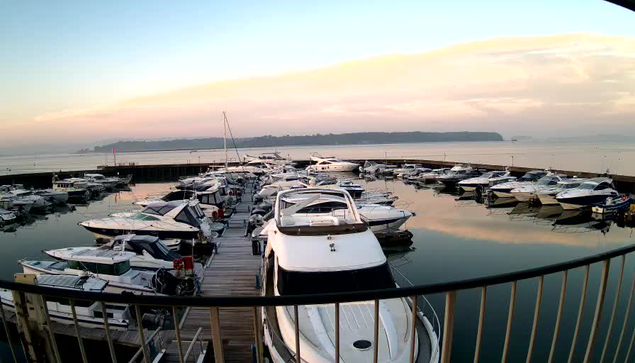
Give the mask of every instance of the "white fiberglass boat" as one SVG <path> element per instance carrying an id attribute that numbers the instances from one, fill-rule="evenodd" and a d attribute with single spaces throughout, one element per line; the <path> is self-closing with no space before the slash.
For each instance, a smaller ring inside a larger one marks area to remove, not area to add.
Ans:
<path id="1" fill-rule="evenodd" d="M 564 191 L 556 195 L 556 199 L 565 210 L 581 209 L 590 207 L 605 202 L 609 198 L 619 196 L 619 193 L 616 191 L 612 180 L 608 178 L 593 178 L 584 182 L 577 188 Z"/>
<path id="2" fill-rule="evenodd" d="M 493 171 L 487 172 L 478 177 L 461 180 L 458 184 L 462 189 L 468 192 L 473 191 L 480 187 L 485 189 L 506 182 L 512 181 L 516 179 L 516 177 L 513 177 L 509 171 L 505 170 L 506 171 Z"/>
<path id="3" fill-rule="evenodd" d="M 359 165 L 355 163 L 344 161 L 334 157 L 323 157 L 316 154 L 311 155 L 311 160 L 316 163 L 309 166 L 305 169 L 309 171 L 324 172 L 351 172 L 359 168 Z"/>
<path id="4" fill-rule="evenodd" d="M 388 289 L 396 287 L 389 265 L 378 241 L 362 220 L 352 198 L 345 191 L 320 188 L 282 191 L 276 199 L 274 217 L 262 231 L 268 236 L 264 261 L 262 294 L 266 296 L 298 295 Z M 400 298 L 379 300 L 378 342 L 374 340 L 373 301 L 366 301 L 340 304 L 340 357 L 335 357 L 334 304 L 298 306 L 298 319 L 296 323 L 293 305 L 263 308 L 265 340 L 274 363 L 285 362 L 292 360 L 295 353 L 295 325 L 299 328 L 299 343 L 302 360 L 308 363 L 343 361 L 351 363 L 372 361 L 373 348 L 376 343 L 380 362 L 410 362 L 410 342 L 415 341 L 415 362 L 438 362 L 438 338 L 427 317 L 421 313 L 413 318 L 409 299 Z M 347 208 L 324 211 L 309 206 L 323 198 L 329 200 L 334 197 L 342 200 Z"/>
<path id="5" fill-rule="evenodd" d="M 551 174 L 543 177 L 536 182 L 521 186 L 512 190 L 511 193 L 514 198 L 521 202 L 528 202 L 537 198 L 537 194 L 557 185 L 559 182 L 567 179 L 566 175 Z"/>
<path id="6" fill-rule="evenodd" d="M 0 209 L 0 224 L 9 224 L 15 222 L 17 218 L 16 214 L 14 212 L 1 208 Z"/>
<path id="7" fill-rule="evenodd" d="M 541 178 L 552 173 L 544 170 L 534 170 L 524 174 L 521 178 L 513 181 L 501 183 L 490 188 L 491 192 L 496 196 L 500 198 L 513 198 L 511 191 L 518 188 L 532 183 L 537 181 Z"/>
<path id="8" fill-rule="evenodd" d="M 554 186 L 537 192 L 537 197 L 539 198 L 541 205 L 560 205 L 556 199 L 556 195 L 567 190 L 572 189 L 578 188 L 583 182 L 587 180 L 582 178 L 573 178 L 560 181 Z"/>
<path id="9" fill-rule="evenodd" d="M 150 204 L 143 211 L 136 213 L 128 213 L 105 218 L 86 221 L 79 224 L 98 238 L 108 238 L 125 234 L 148 235 L 155 236 L 163 240 L 176 239 L 188 241 L 206 239 L 211 236 L 211 229 L 209 220 L 199 206 L 198 201 L 173 201 Z"/>
<path id="10" fill-rule="evenodd" d="M 81 277 L 66 275 L 36 275 L 37 285 L 67 290 L 94 292 L 110 292 L 107 280 L 85 276 Z M 91 328 L 104 328 L 104 323 L 102 305 L 96 301 L 74 300 L 77 320 L 80 326 Z M 131 324 L 131 316 L 128 305 L 105 303 L 106 312 L 110 329 L 126 330 L 135 324 Z M 65 324 L 75 324 L 69 300 L 51 297 L 47 297 L 46 301 L 47 307 L 51 320 Z M 11 290 L 0 289 L 0 298 L 5 309 L 14 312 L 15 306 Z"/>

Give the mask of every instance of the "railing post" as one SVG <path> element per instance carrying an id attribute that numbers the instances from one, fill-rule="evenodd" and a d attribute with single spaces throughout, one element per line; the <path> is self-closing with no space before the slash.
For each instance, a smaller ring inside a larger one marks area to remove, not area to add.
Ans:
<path id="1" fill-rule="evenodd" d="M 13 341 L 11 337 L 10 331 L 6 317 L 3 305 L 0 301 L 0 311 L 6 336 L 7 336 L 7 340 L 14 363 L 18 363 L 17 359 L 13 345 Z"/>
<path id="2" fill-rule="evenodd" d="M 73 320 L 75 327 L 77 337 L 81 355 L 83 363 L 88 363 L 88 360 L 86 354 L 85 348 L 81 336 L 79 324 L 77 317 L 74 299 L 70 299 L 70 303 Z"/>
<path id="3" fill-rule="evenodd" d="M 378 358 L 379 338 L 379 300 L 375 298 L 374 303 L 374 330 L 373 353 L 373 362 L 376 363 L 378 362 Z"/>
<path id="4" fill-rule="evenodd" d="M 146 342 L 144 330 L 142 324 L 142 316 L 141 314 L 139 305 L 135 305 L 135 309 L 137 320 L 139 336 L 140 336 L 140 341 L 143 353 L 143 356 L 146 363 L 150 363 L 151 362 L 149 353 Z M 106 315 L 106 311 L 102 311 L 103 314 Z"/>
<path id="5" fill-rule="evenodd" d="M 623 280 L 624 268 L 625 270 L 626 255 L 622 255 L 622 261 L 620 270 L 620 274 L 616 288 L 615 298 L 612 311 L 609 325 L 602 352 L 600 357 L 600 361 L 603 362 L 605 357 L 609 342 L 616 314 L 617 309 L 619 304 L 619 300 L 621 293 L 621 288 Z"/>
<path id="6" fill-rule="evenodd" d="M 175 329 L 175 335 L 177 342 L 177 346 L 179 361 L 180 363 L 184 363 L 184 358 L 182 348 L 182 343 L 179 324 L 177 307 L 176 306 L 172 306 L 172 312 Z"/>
<path id="7" fill-rule="evenodd" d="M 517 286 L 517 281 L 513 281 L 511 288 L 510 301 L 508 312 L 508 319 L 506 328 L 506 332 L 501 362 L 506 363 L 509 350 L 509 346 L 511 331 L 515 309 L 515 305 Z"/>
<path id="8" fill-rule="evenodd" d="M 590 361 L 592 356 L 594 343 L 596 337 L 599 324 L 606 291 L 608 278 L 610 267 L 610 259 L 604 260 L 601 280 L 598 294 L 598 298 L 594 315 L 594 317 L 588 342 L 587 348 L 584 359 L 585 363 Z"/>
<path id="9" fill-rule="evenodd" d="M 481 297 L 479 313 L 479 322 L 477 332 L 475 348 L 474 359 L 474 363 L 478 363 L 479 359 L 482 340 L 482 335 L 484 323 L 485 315 L 485 310 L 487 295 L 487 286 L 482 286 Z"/>
<path id="10" fill-rule="evenodd" d="M 215 360 L 216 363 L 224 363 L 224 353 L 222 343 L 222 338 L 220 320 L 220 313 L 218 307 L 210 307 L 210 317 L 211 331 Z"/>
<path id="11" fill-rule="evenodd" d="M 263 331 L 258 307 L 254 306 L 253 309 L 254 326 L 254 330 L 256 350 L 256 363 L 263 363 L 262 338 Z"/>
<path id="12" fill-rule="evenodd" d="M 451 358 L 453 332 L 454 320 L 455 316 L 456 298 L 456 291 L 451 291 L 446 293 L 446 298 L 444 322 L 444 329 L 445 331 L 443 337 L 442 348 L 441 363 L 449 363 Z"/>
<path id="13" fill-rule="evenodd" d="M 528 351 L 526 363 L 530 363 L 531 361 L 533 350 L 537 329 L 540 313 L 541 304 L 541 300 L 543 292 L 544 279 L 544 275 L 540 276 L 537 294 L 532 329 Z"/>
<path id="14" fill-rule="evenodd" d="M 113 341 L 111 336 L 110 333 L 108 317 L 107 317 L 105 304 L 101 301 L 100 304 L 102 311 L 102 316 L 104 324 L 104 328 L 107 341 L 110 353 L 111 359 L 113 363 L 117 363 L 117 359 Z"/>
<path id="15" fill-rule="evenodd" d="M 613 363 L 617 363 L 621 347 L 630 316 L 630 311 L 632 307 L 633 298 L 635 290 L 635 275 L 632 282 L 631 288 L 628 302 L 623 325 L 621 331 L 620 336 L 614 356 Z M 632 347 L 632 341 L 629 350 L 629 354 Z M 635 337 L 635 330 L 633 333 Z M 625 361 L 629 360 L 627 357 Z"/>
<path id="16" fill-rule="evenodd" d="M 28 361 L 37 362 L 38 360 L 46 360 L 46 356 L 44 356 L 40 359 L 35 349 L 35 343 L 34 339 L 37 334 L 33 331 L 29 319 L 29 315 L 27 305 L 26 296 L 25 292 L 13 290 L 12 293 L 16 314 L 17 324 L 20 329 L 18 329 Z"/>
<path id="17" fill-rule="evenodd" d="M 417 310 L 418 296 L 414 295 L 411 299 L 412 299 L 412 315 L 411 320 L 412 318 L 410 353 L 410 363 L 415 363 L 415 352 L 416 344 L 417 338 L 416 340 L 417 328 L 416 330 L 417 324 Z"/>
<path id="18" fill-rule="evenodd" d="M 552 342 L 548 362 L 552 362 L 554 357 L 556 345 L 558 337 L 562 315 L 563 311 L 566 292 L 568 273 L 568 269 L 563 272 L 563 279 L 560 294 L 558 309 Z"/>
<path id="19" fill-rule="evenodd" d="M 335 303 L 335 336 L 335 362 L 339 363 L 340 359 L 340 303 Z"/>
<path id="20" fill-rule="evenodd" d="M 576 324 L 572 341 L 568 361 L 570 363 L 572 362 L 575 351 L 576 344 L 583 313 L 585 305 L 588 284 L 590 269 L 590 265 L 586 265 L 585 271 L 585 275 L 581 295 L 581 300 L 579 308 L 578 313 Z"/>

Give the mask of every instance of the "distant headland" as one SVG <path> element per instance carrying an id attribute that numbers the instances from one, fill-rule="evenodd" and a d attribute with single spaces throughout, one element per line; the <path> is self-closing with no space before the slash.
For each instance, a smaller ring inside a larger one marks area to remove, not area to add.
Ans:
<path id="1" fill-rule="evenodd" d="M 336 134 L 320 134 L 297 136 L 273 136 L 269 135 L 247 138 L 238 138 L 233 140 L 228 140 L 228 147 L 246 148 L 265 147 L 324 145 L 348 145 L 371 144 L 413 143 L 426 142 L 464 142 L 503 141 L 503 137 L 499 133 L 493 132 L 469 132 L 367 132 Z M 80 150 L 78 153 L 94 152 L 98 153 L 111 152 L 114 148 L 119 152 L 166 151 L 175 150 L 208 149 L 216 149 L 223 148 L 223 138 L 218 137 L 210 138 L 142 141 L 120 141 L 100 146 L 95 146 L 93 150 L 87 149 Z"/>

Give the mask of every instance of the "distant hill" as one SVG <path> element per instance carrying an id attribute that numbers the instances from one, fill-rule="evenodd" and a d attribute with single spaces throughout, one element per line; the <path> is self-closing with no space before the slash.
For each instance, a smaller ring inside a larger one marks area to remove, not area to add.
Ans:
<path id="1" fill-rule="evenodd" d="M 235 139 L 236 146 L 240 148 L 263 147 L 298 146 L 309 145 L 346 145 L 431 142 L 482 141 L 504 141 L 500 133 L 490 132 L 394 132 L 390 133 L 380 132 L 367 132 L 365 133 L 328 134 L 320 134 L 300 136 L 272 136 L 268 135 L 259 137 Z M 93 152 L 103 153 L 112 151 L 113 147 L 120 152 L 156 151 L 200 149 L 214 149 L 223 148 L 223 138 L 212 138 L 166 140 L 160 141 L 123 141 L 94 147 Z M 234 144 L 228 139 L 228 147 Z"/>

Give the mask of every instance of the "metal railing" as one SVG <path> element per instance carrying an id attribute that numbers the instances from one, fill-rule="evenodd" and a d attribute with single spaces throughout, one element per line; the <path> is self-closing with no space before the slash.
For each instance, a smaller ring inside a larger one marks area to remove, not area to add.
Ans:
<path id="1" fill-rule="evenodd" d="M 391 289 L 310 295 L 284 296 L 252 296 L 187 297 L 149 296 L 74 291 L 0 280 L 0 287 L 13 292 L 24 355 L 36 361 L 43 354 L 35 350 L 29 330 L 24 328 L 39 312 L 23 308 L 19 300 L 39 298 L 44 318 L 40 327 L 45 334 L 49 336 L 52 346 L 54 361 L 60 362 L 58 350 L 45 301 L 49 299 L 69 299 L 75 327 L 79 326 L 75 305 L 79 300 L 100 301 L 104 312 L 103 303 L 133 305 L 137 318 L 140 341 L 146 341 L 140 309 L 144 307 L 172 307 L 175 314 L 177 307 L 203 307 L 209 309 L 209 317 L 215 362 L 225 362 L 219 311 L 228 307 L 248 307 L 252 309 L 257 362 L 262 362 L 263 350 L 262 342 L 263 330 L 261 308 L 272 306 L 293 306 L 296 339 L 299 335 L 298 307 L 303 305 L 332 304 L 336 305 L 335 324 L 335 345 L 338 356 L 340 351 L 339 314 L 340 304 L 373 300 L 375 308 L 375 338 L 377 342 L 379 303 L 383 299 L 406 298 L 411 302 L 413 318 L 422 312 L 432 319 L 433 329 L 440 331 L 441 325 L 430 305 L 423 295 L 445 294 L 445 306 L 440 354 L 442 363 L 451 360 L 458 292 L 471 289 L 481 289 L 481 295 L 475 346 L 474 361 L 478 363 L 482 340 L 488 289 L 494 285 L 511 284 L 510 295 L 502 357 L 503 362 L 508 360 L 517 293 L 518 281 L 539 278 L 532 326 L 526 358 L 527 362 L 531 361 L 535 349 L 538 324 L 541 310 L 544 281 L 546 277 L 560 274 L 562 279 L 554 328 L 551 339 L 549 361 L 554 361 L 554 353 L 563 319 L 564 299 L 568 286 L 569 270 L 585 267 L 585 272 L 573 340 L 570 347 L 569 362 L 573 360 L 573 353 L 578 342 L 582 342 L 583 311 L 587 303 L 586 296 L 589 291 L 589 281 L 590 269 L 593 264 L 600 264 L 602 268 L 595 307 L 584 351 L 584 362 L 589 362 L 600 353 L 600 360 L 605 360 L 612 352 L 614 363 L 621 355 L 630 358 L 635 338 L 635 330 L 627 337 L 627 326 L 630 320 L 635 284 L 631 286 L 624 320 L 619 328 L 619 340 L 613 352 L 609 351 L 609 341 L 617 331 L 616 320 L 623 280 L 627 254 L 635 251 L 635 244 L 592 256 L 536 268 L 484 277 L 448 282 L 414 286 L 400 273 L 393 270 L 394 276 L 400 287 Z M 608 320 L 607 334 L 602 342 L 597 339 L 609 281 L 609 269 L 613 258 L 620 261 L 619 278 L 616 283 L 616 295 Z M 15 362 L 16 352 L 12 350 L 19 346 L 7 323 L 5 308 L 0 308 L 4 326 Z M 113 362 L 117 362 L 108 319 L 103 313 L 105 335 Z M 85 350 L 80 328 L 75 329 L 83 361 L 88 363 L 90 352 Z M 293 354 L 297 363 L 302 361 L 299 341 L 297 338 L 290 346 L 295 345 Z M 146 362 L 152 361 L 147 345 L 142 345 L 142 355 Z M 180 347 L 180 327 L 175 317 L 175 335 Z M 412 342 L 410 362 L 415 362 L 414 342 Z M 378 344 L 374 344 L 374 362 L 378 360 Z M 179 348 L 179 357 L 183 363 L 186 354 Z"/>

